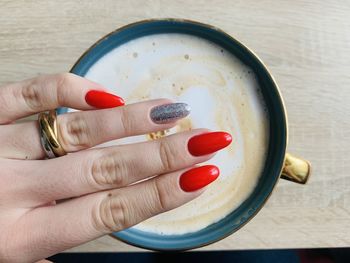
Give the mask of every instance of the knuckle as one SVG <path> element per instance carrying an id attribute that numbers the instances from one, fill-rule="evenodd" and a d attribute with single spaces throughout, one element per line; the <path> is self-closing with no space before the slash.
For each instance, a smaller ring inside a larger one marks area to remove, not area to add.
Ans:
<path id="1" fill-rule="evenodd" d="M 66 72 L 62 72 L 64 73 L 60 73 L 56 75 L 58 82 L 59 83 L 63 84 L 70 80 L 74 77 L 74 74 Z"/>
<path id="2" fill-rule="evenodd" d="M 28 107 L 30 109 L 33 111 L 37 111 L 43 108 L 43 103 L 39 90 L 39 85 L 35 80 L 27 84 L 21 89 L 21 93 L 20 96 L 21 96 Z"/>
<path id="3" fill-rule="evenodd" d="M 126 161 L 122 159 L 118 153 L 109 154 L 103 155 L 97 158 L 93 163 L 91 169 L 91 175 L 93 183 L 91 183 L 99 188 L 105 188 L 106 186 L 121 187 L 127 185 L 127 178 L 126 174 L 128 173 L 128 166 Z"/>
<path id="4" fill-rule="evenodd" d="M 127 107 L 122 107 L 118 109 L 120 110 L 120 121 L 123 132 L 126 135 L 132 134 L 137 127 L 137 121 L 136 121 L 134 116 L 128 111 Z"/>
<path id="5" fill-rule="evenodd" d="M 159 152 L 161 163 L 162 166 L 165 171 L 171 171 L 176 169 L 176 161 L 177 155 L 176 151 L 169 143 L 166 139 L 163 139 L 159 141 Z"/>
<path id="6" fill-rule="evenodd" d="M 98 231 L 106 232 L 110 232 L 119 231 L 126 228 L 130 226 L 129 218 L 130 210 L 128 202 L 122 195 L 118 194 L 112 195 L 110 192 L 101 202 L 95 211 L 93 215 L 94 224 Z"/>
<path id="7" fill-rule="evenodd" d="M 55 74 L 56 82 L 56 87 L 57 85 L 56 92 L 56 96 L 58 105 L 63 105 L 64 101 L 66 101 L 66 97 L 69 96 L 66 91 L 68 90 L 66 86 L 70 86 L 70 84 L 72 81 L 74 77 L 75 76 L 71 73 L 61 73 L 56 75 Z"/>
<path id="8" fill-rule="evenodd" d="M 62 88 L 71 83 L 74 77 L 74 74 L 70 73 L 61 73 L 54 76 L 56 79 L 56 83 L 58 88 Z"/>
<path id="9" fill-rule="evenodd" d="M 63 123 L 58 123 L 58 128 L 60 136 L 62 140 L 63 145 L 67 147 L 67 148 L 71 148 L 78 149 L 92 147 L 91 143 L 89 126 L 85 118 L 77 116 L 73 117 L 66 119 L 68 120 L 61 122 Z"/>
<path id="10" fill-rule="evenodd" d="M 153 187 L 153 189 L 156 201 L 154 205 L 157 212 L 166 211 L 168 206 L 167 203 L 167 193 L 161 185 L 159 180 L 154 180 Z"/>

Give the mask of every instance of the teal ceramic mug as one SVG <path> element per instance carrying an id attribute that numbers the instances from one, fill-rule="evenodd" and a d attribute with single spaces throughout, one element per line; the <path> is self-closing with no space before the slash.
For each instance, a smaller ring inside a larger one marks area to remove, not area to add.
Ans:
<path id="1" fill-rule="evenodd" d="M 212 42 L 222 47 L 239 59 L 254 71 L 261 89 L 269 113 L 270 131 L 269 137 L 274 139 L 269 142 L 264 169 L 255 188 L 248 198 L 236 209 L 219 221 L 197 232 L 180 235 L 161 235 L 131 228 L 111 235 L 131 245 L 148 249 L 168 251 L 175 250 L 185 250 L 200 247 L 221 240 L 239 229 L 255 216 L 258 211 L 263 207 L 280 177 L 302 184 L 306 183 L 310 173 L 310 163 L 286 153 L 288 135 L 286 110 L 278 87 L 271 74 L 261 60 L 246 46 L 222 31 L 212 26 L 187 20 L 167 19 L 142 21 L 125 26 L 109 34 L 98 41 L 83 54 L 72 68 L 71 72 L 84 77 L 90 67 L 111 50 L 134 39 L 153 34 L 168 33 L 177 33 L 193 35 Z M 62 113 L 66 112 L 67 108 L 60 108 L 57 112 Z"/>

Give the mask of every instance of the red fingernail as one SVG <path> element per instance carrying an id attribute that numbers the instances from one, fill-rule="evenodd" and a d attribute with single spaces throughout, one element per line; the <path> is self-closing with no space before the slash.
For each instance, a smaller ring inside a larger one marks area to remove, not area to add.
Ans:
<path id="1" fill-rule="evenodd" d="M 86 94 L 85 98 L 86 102 L 91 106 L 98 108 L 111 108 L 115 107 L 122 106 L 125 104 L 124 100 L 120 97 L 109 93 L 97 90 L 91 90 Z"/>
<path id="2" fill-rule="evenodd" d="M 209 184 L 215 180 L 216 180 L 220 173 L 219 168 L 213 165 L 204 165 L 206 166 L 197 167 L 187 171 L 181 175 L 180 180 L 180 186 L 184 191 L 189 192 L 195 191 L 204 187 Z"/>
<path id="3" fill-rule="evenodd" d="M 209 132 L 211 133 L 206 133 L 195 136 L 190 139 L 188 143 L 188 149 L 191 154 L 195 156 L 199 156 L 213 153 L 228 146 L 232 141 L 232 138 L 230 134 L 225 132 Z"/>

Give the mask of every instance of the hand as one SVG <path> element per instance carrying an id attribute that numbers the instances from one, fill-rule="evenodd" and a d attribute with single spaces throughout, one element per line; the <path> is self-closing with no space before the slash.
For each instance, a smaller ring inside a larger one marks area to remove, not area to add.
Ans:
<path id="1" fill-rule="evenodd" d="M 110 140 L 168 129 L 174 126 L 178 117 L 183 117 L 187 114 L 185 105 L 163 106 L 172 102 L 164 99 L 147 101 L 124 106 L 121 98 L 104 92 L 102 86 L 71 74 L 62 74 L 41 77 L 0 87 L 0 150 L 0 262 L 32 262 L 112 232 L 127 228 L 155 215 L 177 207 L 199 196 L 203 191 L 205 186 L 214 180 L 219 174 L 218 168 L 214 166 L 193 167 L 197 164 L 206 161 L 212 157 L 214 152 L 228 145 L 231 141 L 230 135 L 222 132 L 212 133 L 202 129 L 180 133 L 152 141 L 102 148 L 89 149 L 94 146 Z M 57 116 L 59 140 L 68 155 L 53 159 L 44 160 L 45 154 L 40 143 L 38 121 L 11 123 L 22 117 L 61 106 L 75 108 L 82 111 Z M 180 111 L 174 116 L 174 109 Z"/>

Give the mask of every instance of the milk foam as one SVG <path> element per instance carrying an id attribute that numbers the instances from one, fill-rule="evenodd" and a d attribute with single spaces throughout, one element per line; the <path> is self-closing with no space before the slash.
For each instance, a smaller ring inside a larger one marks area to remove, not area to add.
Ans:
<path id="1" fill-rule="evenodd" d="M 234 140 L 230 147 L 220 152 L 207 163 L 218 165 L 221 171 L 220 177 L 198 198 L 181 207 L 147 220 L 134 227 L 143 230 L 167 235 L 193 232 L 201 229 L 223 218 L 241 204 L 253 190 L 261 173 L 265 160 L 268 141 L 268 118 L 254 73 L 238 59 L 220 47 L 206 40 L 192 36 L 180 34 L 158 34 L 139 38 L 129 42 L 113 50 L 103 57 L 92 66 L 86 75 L 87 78 L 103 85 L 125 99 L 128 104 L 148 99 L 166 97 L 175 101 L 188 103 L 192 110 L 189 117 L 180 122 L 178 126 L 170 130 L 169 134 L 190 128 L 206 128 L 226 131 L 232 134 Z M 147 140 L 147 136 L 136 136 L 108 143 L 103 145 L 122 144 Z"/>

